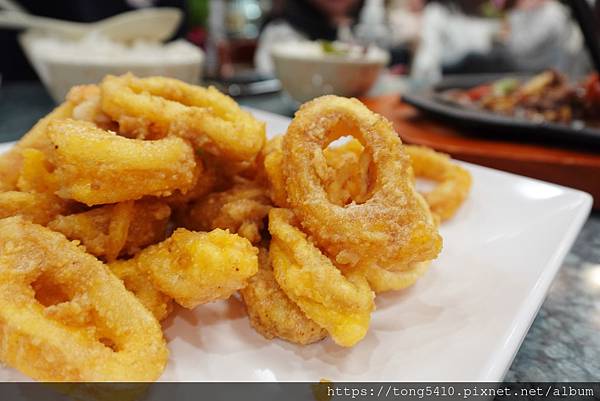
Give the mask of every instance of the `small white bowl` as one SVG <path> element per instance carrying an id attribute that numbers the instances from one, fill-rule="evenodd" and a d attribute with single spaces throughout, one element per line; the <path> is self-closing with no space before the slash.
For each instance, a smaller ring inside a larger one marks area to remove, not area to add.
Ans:
<path id="1" fill-rule="evenodd" d="M 43 84 L 57 103 L 62 102 L 70 88 L 76 85 L 98 83 L 108 74 L 119 75 L 130 72 L 139 77 L 153 76 L 157 75 L 170 77 L 194 84 L 198 83 L 201 78 L 202 66 L 204 58 L 202 51 L 190 44 L 190 54 L 178 59 L 163 59 L 159 57 L 135 59 L 135 57 L 122 57 L 116 56 L 112 59 L 108 59 L 104 56 L 82 51 L 80 55 L 69 54 L 65 56 L 40 52 L 34 42 L 44 34 L 33 31 L 28 31 L 19 36 L 20 44 Z"/>
<path id="2" fill-rule="evenodd" d="M 301 103 L 322 95 L 331 94 L 349 97 L 364 95 L 373 85 L 377 79 L 382 69 L 389 62 L 389 54 L 380 48 L 369 48 L 367 54 L 338 55 L 322 53 L 319 42 L 306 42 L 297 42 L 281 43 L 274 46 L 271 51 L 275 72 L 285 91 L 295 100 Z"/>

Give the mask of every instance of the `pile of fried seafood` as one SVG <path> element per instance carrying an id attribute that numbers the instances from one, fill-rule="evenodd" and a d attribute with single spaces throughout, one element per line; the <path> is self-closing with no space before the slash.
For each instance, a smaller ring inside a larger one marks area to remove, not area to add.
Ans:
<path id="1" fill-rule="evenodd" d="M 265 125 L 215 89 L 198 87 L 163 77 L 138 78 L 130 74 L 106 77 L 99 85 L 74 86 L 65 102 L 36 124 L 10 151 L 0 157 L 0 360 L 39 381 L 153 381 L 164 371 L 169 354 L 160 324 L 178 305 L 188 309 L 241 294 L 252 326 L 267 339 L 278 338 L 299 344 L 310 344 L 328 336 L 340 346 L 351 347 L 361 340 L 367 332 L 376 294 L 408 287 L 421 277 L 443 248 L 438 224 L 452 217 L 468 194 L 472 182 L 469 173 L 446 156 L 425 148 L 403 145 L 389 121 L 365 108 L 358 100 L 327 95 L 302 105 L 285 134 L 266 141 Z M 415 188 L 416 177 L 435 182 L 430 191 L 420 194 Z M 351 135 L 352 139 L 343 143 L 335 140 Z"/>

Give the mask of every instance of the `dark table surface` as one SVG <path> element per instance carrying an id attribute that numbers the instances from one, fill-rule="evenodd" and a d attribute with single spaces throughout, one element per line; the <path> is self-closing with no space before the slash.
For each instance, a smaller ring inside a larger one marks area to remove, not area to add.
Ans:
<path id="1" fill-rule="evenodd" d="M 507 381 L 600 381 L 600 214 L 594 212 L 588 219 L 556 278 L 540 311 L 532 325 L 506 376 Z M 12 83 L 3 85 L 0 89 L 0 142 L 16 141 L 40 118 L 51 110 L 54 103 L 40 83 Z M 294 112 L 281 93 L 238 99 L 241 104 L 289 116 Z"/>

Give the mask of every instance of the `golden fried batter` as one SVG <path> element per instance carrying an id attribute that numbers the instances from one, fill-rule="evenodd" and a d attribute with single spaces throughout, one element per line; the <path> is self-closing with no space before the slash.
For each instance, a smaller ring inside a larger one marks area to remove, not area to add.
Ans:
<path id="1" fill-rule="evenodd" d="M 0 360 L 37 380 L 58 381 L 155 381 L 162 373 L 168 358 L 168 351 L 158 322 L 152 315 L 103 264 L 60 234 L 38 225 L 29 223 L 18 217 L 0 219 L 0 319 L 2 326 L 0 333 Z M 38 293 L 47 295 L 37 298 Z"/>
<path id="2" fill-rule="evenodd" d="M 239 291 L 243 297 L 252 327 L 267 339 L 280 338 L 293 343 L 304 345 L 319 341 L 327 336 L 327 331 L 308 318 L 296 304 L 288 298 L 275 279 L 267 250 L 261 247 L 259 255 L 259 269 L 257 274 L 250 279 L 247 286 Z"/>
<path id="3" fill-rule="evenodd" d="M 254 244 L 261 242 L 261 232 L 264 228 L 264 221 L 271 207 L 270 200 L 266 194 L 264 188 L 252 183 L 238 184 L 223 192 L 217 192 L 210 194 L 191 205 L 181 222 L 185 228 L 200 231 L 208 231 L 218 228 L 227 229 L 244 237 Z"/>
<path id="4" fill-rule="evenodd" d="M 88 205 L 106 204 L 139 199 L 146 195 L 167 196 L 178 190 L 185 192 L 191 188 L 193 183 L 195 163 L 193 150 L 187 142 L 177 137 L 170 137 L 155 141 L 147 141 L 125 138 L 110 132 L 102 130 L 87 122 L 71 120 L 52 121 L 48 127 L 48 133 L 54 146 L 52 162 L 56 167 L 54 174 L 59 186 L 58 195 L 67 199 L 73 199 Z"/>
<path id="5" fill-rule="evenodd" d="M 102 110 L 118 122 L 120 132 L 140 138 L 161 138 L 167 135 L 175 135 L 191 140 L 196 147 L 218 156 L 234 161 L 253 161 L 265 143 L 265 126 L 249 113 L 241 109 L 233 99 L 221 93 L 213 87 L 205 88 L 190 85 L 172 78 L 156 77 L 138 78 L 130 74 L 119 76 L 107 76 L 101 83 L 102 99 Z"/>
<path id="6" fill-rule="evenodd" d="M 413 170 L 416 177 L 432 180 L 437 183 L 433 190 L 423 194 L 425 199 L 429 205 L 432 212 L 439 216 L 443 222 L 452 217 L 468 196 L 471 186 L 472 179 L 470 173 L 465 169 L 452 161 L 448 155 L 437 152 L 431 149 L 419 146 L 405 146 L 405 150 L 411 158 Z"/>
<path id="7" fill-rule="evenodd" d="M 85 212 L 64 216 L 59 216 L 49 223 L 48 227 L 63 234 L 73 240 L 80 240 L 90 254 L 100 257 L 104 257 L 110 261 L 121 255 L 133 255 L 146 246 L 165 240 L 170 212 L 169 206 L 156 199 L 143 199 L 135 202 L 130 201 L 117 204 L 98 207 Z"/>
<path id="8" fill-rule="evenodd" d="M 107 264 L 110 269 L 118 278 L 122 280 L 126 288 L 133 293 L 148 310 L 155 316 L 157 320 L 161 321 L 167 317 L 171 312 L 173 308 L 173 299 L 157 290 L 146 274 L 135 263 L 131 263 L 119 260 Z"/>
<path id="9" fill-rule="evenodd" d="M 64 213 L 68 213 L 70 209 L 70 204 L 64 200 L 50 194 L 42 193 L 34 193 L 15 191 L 8 191 L 4 192 L 0 192 L 0 218 L 3 218 L 18 215 L 29 221 L 39 224 L 45 225 L 57 216 Z"/>
<path id="10" fill-rule="evenodd" d="M 53 147 L 47 135 L 47 127 L 50 122 L 70 117 L 74 106 L 72 102 L 64 102 L 45 117 L 38 121 L 30 131 L 26 133 L 12 149 L 5 153 L 0 155 L 0 190 L 13 190 L 17 189 L 17 181 L 19 177 L 23 160 L 21 153 L 23 149 L 32 148 L 39 150 L 46 153 Z"/>
<path id="11" fill-rule="evenodd" d="M 306 316 L 328 331 L 332 338 L 337 344 L 348 347 L 353 346 L 365 336 L 368 329 L 371 313 L 374 308 L 374 296 L 366 279 L 360 274 L 349 273 L 345 276 L 307 237 L 303 232 L 298 229 L 292 212 L 286 209 L 272 209 L 269 214 L 269 230 L 272 236 L 270 251 L 275 278 L 287 296 L 299 306 Z"/>
<path id="12" fill-rule="evenodd" d="M 137 254 L 134 258 L 124 262 L 134 264 L 147 275 L 158 290 L 171 297 L 179 304 L 187 308 L 192 308 L 200 304 L 227 298 L 247 284 L 248 279 L 258 271 L 257 250 L 246 239 L 223 230 L 217 229 L 207 233 L 192 232 L 179 227 L 167 240 L 146 248 Z"/>
<path id="13" fill-rule="evenodd" d="M 325 95 L 304 104 L 296 114 L 283 140 L 282 149 L 283 153 L 282 166 L 288 203 L 299 219 L 304 230 L 313 237 L 316 244 L 339 264 L 350 267 L 370 263 L 392 270 L 398 266 L 433 259 L 441 252 L 442 240 L 436 226 L 428 221 L 429 209 L 415 190 L 410 172 L 410 158 L 403 152 L 401 142 L 390 122 L 369 110 L 357 100 Z M 354 202 L 344 206 L 340 206 L 330 201 L 323 183 L 329 176 L 329 169 L 323 151 L 330 143 L 345 135 L 352 135 L 361 142 L 372 161 L 373 177 L 367 199 L 362 203 Z"/>

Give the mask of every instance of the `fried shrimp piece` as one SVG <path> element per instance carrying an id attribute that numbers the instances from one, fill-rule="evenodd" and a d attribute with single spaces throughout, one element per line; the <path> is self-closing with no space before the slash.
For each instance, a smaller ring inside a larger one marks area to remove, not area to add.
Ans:
<path id="1" fill-rule="evenodd" d="M 136 264 L 121 260 L 118 260 L 107 264 L 112 273 L 122 280 L 126 288 L 134 294 L 140 301 L 155 317 L 159 321 L 165 319 L 171 312 L 173 308 L 173 302 L 172 298 L 164 294 L 158 290 L 143 271 Z"/>
<path id="2" fill-rule="evenodd" d="M 350 272 L 345 275 L 308 239 L 306 235 L 296 227 L 297 223 L 292 212 L 286 209 L 272 209 L 269 214 L 269 230 L 272 236 L 270 251 L 275 278 L 287 296 L 298 305 L 308 318 L 327 330 L 337 344 L 347 347 L 353 346 L 365 336 L 369 325 L 370 315 L 374 308 L 374 295 L 363 275 Z"/>
<path id="3" fill-rule="evenodd" d="M 283 153 L 282 168 L 289 205 L 299 219 L 304 230 L 314 238 L 316 245 L 332 257 L 337 265 L 349 267 L 370 263 L 392 270 L 400 266 L 432 259 L 438 255 L 442 246 L 442 239 L 435 224 L 428 222 L 429 209 L 414 188 L 411 171 L 410 158 L 403 151 L 401 142 L 390 122 L 369 110 L 357 100 L 331 96 L 324 96 L 304 104 L 296 114 L 284 137 L 282 147 Z M 370 187 L 363 203 L 352 202 L 344 207 L 330 202 L 324 183 L 329 175 L 329 168 L 322 150 L 337 138 L 351 134 L 363 145 L 370 160 Z"/>
<path id="4" fill-rule="evenodd" d="M 138 270 L 144 272 L 159 291 L 171 297 L 179 304 L 190 309 L 200 304 L 227 298 L 247 284 L 248 279 L 258 271 L 257 250 L 246 239 L 218 228 L 208 233 L 192 232 L 179 227 L 166 241 L 147 247 L 133 258 L 122 263 L 135 265 Z"/>
<path id="5" fill-rule="evenodd" d="M 153 381 L 162 374 L 168 358 L 168 351 L 158 322 L 152 315 L 103 264 L 61 234 L 25 221 L 18 216 L 0 220 L 0 319 L 2 326 L 0 333 L 0 360 L 37 380 L 50 381 Z"/>
<path id="6" fill-rule="evenodd" d="M 264 221 L 271 207 L 271 203 L 265 192 L 264 188 L 253 183 L 240 183 L 225 191 L 213 193 L 192 204 L 182 222 L 185 228 L 200 231 L 208 231 L 218 228 L 227 229 L 247 239 L 255 245 L 262 239 L 261 232 L 264 228 Z"/>
<path id="7" fill-rule="evenodd" d="M 250 279 L 247 286 L 240 290 L 251 324 L 255 330 L 268 339 L 279 338 L 294 343 L 304 345 L 316 342 L 326 337 L 327 331 L 308 318 L 296 304 L 284 293 L 275 279 L 267 249 L 259 248 L 259 269 L 257 274 Z"/>
<path id="8" fill-rule="evenodd" d="M 466 199 L 470 191 L 472 180 L 470 173 L 458 164 L 452 162 L 451 158 L 445 154 L 437 152 L 431 149 L 419 146 L 404 146 L 405 150 L 411 158 L 415 176 L 419 178 L 423 178 L 435 181 L 437 184 L 432 191 L 422 194 L 433 212 L 437 215 L 444 221 L 451 218 Z"/>
<path id="9" fill-rule="evenodd" d="M 60 188 L 56 193 L 62 198 L 73 199 L 91 206 L 139 199 L 146 195 L 167 196 L 177 189 L 184 192 L 192 188 L 193 183 L 195 163 L 193 150 L 187 142 L 178 137 L 170 137 L 155 141 L 147 141 L 125 138 L 108 131 L 101 130 L 88 122 L 72 120 L 52 121 L 48 127 L 48 134 L 54 146 L 53 156 L 51 162 L 57 167 L 53 173 Z"/>
<path id="10" fill-rule="evenodd" d="M 0 192 L 0 218 L 15 216 L 22 216 L 24 219 L 38 224 L 45 225 L 59 215 L 64 213 L 68 213 L 71 205 L 67 202 L 51 194 L 15 191 L 7 191 L 5 192 Z"/>
<path id="11" fill-rule="evenodd" d="M 156 199 L 144 199 L 137 201 L 128 201 L 99 207 L 80 213 L 57 217 L 48 224 L 49 228 L 62 233 L 71 240 L 80 240 L 88 252 L 98 257 L 103 257 L 109 261 L 115 260 L 119 255 L 133 255 L 146 246 L 162 241 L 166 238 L 168 221 L 171 212 L 169 206 Z"/>
<path id="12" fill-rule="evenodd" d="M 102 100 L 102 110 L 119 123 L 119 131 L 130 136 L 141 138 L 159 138 L 169 135 L 175 135 L 191 140 L 195 146 L 215 155 L 234 161 L 251 161 L 257 156 L 265 142 L 265 125 L 257 120 L 249 113 L 241 109 L 235 101 L 212 87 L 206 88 L 190 85 L 175 79 L 160 77 L 138 78 L 130 74 L 120 76 L 108 76 L 101 82 Z"/>

